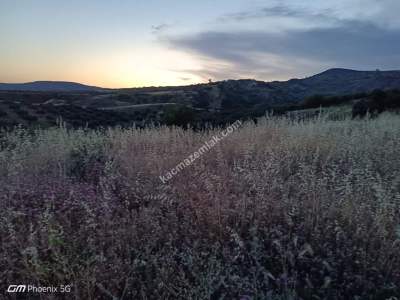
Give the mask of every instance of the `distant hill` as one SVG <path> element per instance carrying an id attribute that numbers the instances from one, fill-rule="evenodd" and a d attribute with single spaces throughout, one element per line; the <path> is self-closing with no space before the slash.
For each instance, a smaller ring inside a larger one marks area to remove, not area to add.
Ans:
<path id="1" fill-rule="evenodd" d="M 293 79 L 286 81 L 281 81 L 267 82 L 250 79 L 232 80 L 228 80 L 206 84 L 183 87 L 173 87 L 153 88 L 153 94 L 158 90 L 164 91 L 164 95 L 166 102 L 174 102 L 173 99 L 177 97 L 172 94 L 180 90 L 186 100 L 196 106 L 207 109 L 210 108 L 222 111 L 226 110 L 235 111 L 246 109 L 257 110 L 262 111 L 266 109 L 279 106 L 294 105 L 298 104 L 308 97 L 315 95 L 334 96 L 338 96 L 361 93 L 368 93 L 376 89 L 388 90 L 395 89 L 400 89 L 400 71 L 357 71 L 345 69 L 331 69 L 316 75 L 301 79 Z M 167 98 L 169 91 L 171 99 Z M 135 93 L 134 89 L 129 91 Z M 148 89 L 146 93 L 151 93 Z"/>
<path id="2" fill-rule="evenodd" d="M 303 79 L 293 79 L 285 82 L 273 83 L 274 86 L 285 90 L 286 94 L 292 98 L 298 100 L 302 99 L 306 97 L 318 94 L 325 95 L 335 95 L 354 94 L 364 92 L 370 92 L 376 89 L 386 90 L 400 88 L 400 71 L 359 71 L 344 69 L 334 68 L 313 76 Z"/>
<path id="3" fill-rule="evenodd" d="M 286 81 L 279 81 L 267 82 L 250 79 L 228 80 L 204 84 L 200 84 L 187 86 L 153 87 L 122 89 L 115 89 L 114 91 L 123 93 L 134 94 L 138 93 L 151 95 L 162 92 L 167 95 L 169 94 L 185 93 L 191 96 L 195 93 L 199 93 L 203 96 L 207 94 L 203 92 L 212 90 L 211 98 L 221 97 L 224 98 L 227 91 L 232 89 L 237 93 L 245 93 L 254 96 L 259 100 L 263 100 L 272 104 L 278 102 L 286 103 L 289 102 L 296 102 L 305 98 L 316 94 L 327 95 L 338 95 L 351 94 L 363 92 L 369 92 L 375 89 L 389 90 L 390 89 L 400 88 L 400 71 L 359 71 L 347 69 L 334 68 L 315 75 L 301 79 L 293 79 Z M 36 81 L 28 83 L 0 83 L 0 90 L 25 91 L 38 91 L 47 92 L 60 91 L 64 92 L 75 91 L 83 92 L 86 91 L 112 91 L 114 90 L 72 82 L 54 81 Z"/>
<path id="4" fill-rule="evenodd" d="M 375 90 L 400 90 L 400 71 L 359 71 L 335 68 L 306 78 L 283 81 L 265 82 L 251 79 L 231 80 L 184 86 L 154 87 L 119 89 L 106 89 L 70 82 L 39 81 L 21 84 L 0 84 L 0 123 L 13 124 L 17 123 L 30 124 L 54 124 L 59 116 L 72 124 L 90 124 L 88 126 L 118 124 L 129 124 L 133 123 L 142 125 L 161 123 L 174 118 L 178 121 L 185 115 L 194 117 L 194 123 L 209 123 L 221 125 L 246 117 L 255 118 L 264 115 L 266 111 L 272 111 L 277 114 L 301 109 L 341 104 L 349 106 L 364 95 Z"/>
<path id="5" fill-rule="evenodd" d="M 0 83 L 0 90 L 19 91 L 54 91 L 71 92 L 75 92 L 80 91 L 78 92 L 89 91 L 101 91 L 106 90 L 100 87 L 90 86 L 74 82 L 54 81 L 34 81 L 36 82 L 22 83 Z"/>
<path id="6" fill-rule="evenodd" d="M 368 93 L 376 89 L 388 90 L 395 89 L 400 89 L 400 71 L 358 71 L 346 69 L 334 68 L 312 76 L 301 79 L 293 79 L 286 81 L 265 82 L 251 79 L 227 80 L 217 82 L 187 86 L 173 87 L 152 87 L 136 89 L 122 89 L 118 92 L 128 93 L 132 95 L 147 95 L 149 103 L 153 101 L 152 96 L 158 93 L 163 93 L 163 102 L 179 102 L 190 103 L 194 106 L 206 109 L 226 110 L 249 109 L 263 110 L 267 107 L 271 107 L 296 104 L 313 95 L 338 96 L 361 93 Z"/>

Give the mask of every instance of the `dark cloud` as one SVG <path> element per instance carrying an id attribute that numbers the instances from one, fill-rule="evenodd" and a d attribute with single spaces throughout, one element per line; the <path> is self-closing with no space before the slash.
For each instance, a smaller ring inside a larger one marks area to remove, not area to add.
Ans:
<path id="1" fill-rule="evenodd" d="M 202 56 L 226 62 L 231 65 L 231 70 L 226 70 L 216 67 L 212 72 L 231 77 L 226 71 L 237 70 L 235 72 L 250 71 L 257 76 L 262 73 L 273 74 L 280 74 L 289 70 L 297 70 L 297 74 L 308 70 L 298 70 L 299 67 L 312 68 L 318 66 L 346 67 L 358 69 L 400 69 L 400 29 L 385 29 L 368 22 L 354 21 L 346 21 L 337 26 L 330 28 L 317 28 L 305 30 L 293 30 L 277 34 L 261 31 L 222 32 L 214 31 L 205 32 L 190 36 L 169 38 L 168 43 L 174 47 L 179 49 L 196 53 Z M 270 61 L 259 60 L 263 55 L 272 57 Z M 298 62 L 308 62 L 303 64 Z"/>

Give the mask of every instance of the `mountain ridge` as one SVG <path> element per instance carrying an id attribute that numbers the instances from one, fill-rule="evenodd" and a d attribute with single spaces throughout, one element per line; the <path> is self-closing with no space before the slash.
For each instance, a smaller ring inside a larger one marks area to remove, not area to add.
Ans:
<path id="1" fill-rule="evenodd" d="M 42 81 L 37 81 L 22 83 L 0 83 L 0 90 L 23 91 L 72 91 L 102 91 L 107 90 L 104 88 L 82 84 L 81 83 L 66 81 L 54 81 L 40 80 Z"/>
<path id="2" fill-rule="evenodd" d="M 394 70 L 382 71 L 378 70 L 372 71 L 363 71 L 340 68 L 332 68 L 317 74 L 301 79 L 297 79 L 280 82 L 274 84 L 285 90 L 289 97 L 293 98 L 295 100 L 300 100 L 317 94 L 335 96 L 337 95 L 352 94 L 364 92 L 370 92 L 376 89 L 388 90 L 400 88 L 400 70 Z"/>
<path id="3" fill-rule="evenodd" d="M 123 90 L 160 89 L 171 89 L 183 87 L 188 87 L 200 85 L 210 85 L 210 83 L 205 83 L 182 86 L 164 86 L 152 87 L 118 88 L 106 88 L 88 85 L 77 82 L 63 81 L 41 80 L 37 81 L 22 83 L 0 83 L 0 90 L 29 91 L 93 91 L 116 90 Z M 358 70 L 343 68 L 331 68 L 319 73 L 303 78 L 292 78 L 285 81 L 267 81 L 251 79 L 228 79 L 211 83 L 211 85 L 217 83 L 221 83 L 229 81 L 244 81 L 261 82 L 266 84 L 279 85 L 289 84 L 295 82 L 297 83 L 302 82 L 309 83 L 318 79 L 333 80 L 333 77 L 344 76 L 348 79 L 353 79 L 355 77 L 366 76 L 370 78 L 376 77 L 386 77 L 396 75 L 400 78 L 400 70 L 375 70 L 371 71 L 365 70 Z M 351 75 L 353 78 L 347 78 Z"/>

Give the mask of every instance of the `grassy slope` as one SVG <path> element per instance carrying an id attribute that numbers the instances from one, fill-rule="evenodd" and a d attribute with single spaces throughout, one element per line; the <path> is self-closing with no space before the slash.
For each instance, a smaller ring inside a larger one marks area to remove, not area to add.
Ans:
<path id="1" fill-rule="evenodd" d="M 400 238 L 399 234 L 400 202 L 400 117 L 387 114 L 373 120 L 355 120 L 329 121 L 323 118 L 301 122 L 272 118 L 246 124 L 166 184 L 162 184 L 159 178 L 219 131 L 197 132 L 179 129 L 111 130 L 106 132 L 57 129 L 37 131 L 34 138 L 21 129 L 2 137 L 0 156 L 0 289 L 11 283 L 36 282 L 45 285 L 74 283 L 74 294 L 69 298 L 84 299 L 106 298 L 110 294 L 124 299 L 238 299 L 246 295 L 254 299 L 385 299 L 400 294 Z"/>

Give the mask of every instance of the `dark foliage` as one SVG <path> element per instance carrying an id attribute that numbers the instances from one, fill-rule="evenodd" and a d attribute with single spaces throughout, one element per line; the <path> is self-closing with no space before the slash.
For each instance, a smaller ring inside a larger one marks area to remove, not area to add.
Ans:
<path id="1" fill-rule="evenodd" d="M 195 119 L 195 112 L 190 108 L 182 106 L 172 106 L 174 107 L 169 107 L 165 112 L 164 118 L 164 122 L 168 125 L 174 125 L 179 126 L 186 127 L 189 125 L 194 123 Z"/>
<path id="2" fill-rule="evenodd" d="M 371 94 L 364 98 L 355 102 L 352 108 L 352 114 L 353 118 L 356 117 L 364 117 L 369 113 L 372 117 L 376 116 L 384 111 L 391 110 L 398 110 L 400 107 L 400 91 L 396 90 L 390 91 L 375 90 Z"/>

